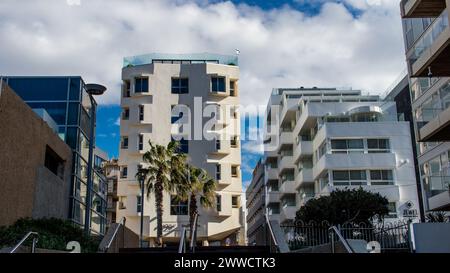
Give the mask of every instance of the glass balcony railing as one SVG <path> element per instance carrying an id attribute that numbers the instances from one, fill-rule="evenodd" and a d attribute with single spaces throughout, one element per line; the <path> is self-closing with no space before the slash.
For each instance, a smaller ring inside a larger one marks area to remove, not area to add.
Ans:
<path id="1" fill-rule="evenodd" d="M 438 38 L 442 32 L 449 27 L 448 16 L 448 11 L 444 10 L 439 17 L 436 18 L 430 26 L 417 41 L 413 47 L 412 46 L 413 54 L 409 58 L 409 65 L 412 66 L 420 57 L 425 50 L 429 49 Z"/>
<path id="2" fill-rule="evenodd" d="M 424 78 L 417 78 L 417 80 L 413 81 L 412 85 L 411 86 L 412 99 L 413 101 L 417 100 L 420 96 L 429 90 L 440 78 L 435 78 L 437 77 L 430 78 L 426 77 Z"/>

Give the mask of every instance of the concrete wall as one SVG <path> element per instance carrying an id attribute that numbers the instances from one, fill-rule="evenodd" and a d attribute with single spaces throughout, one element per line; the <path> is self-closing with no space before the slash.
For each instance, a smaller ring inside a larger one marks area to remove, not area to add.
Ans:
<path id="1" fill-rule="evenodd" d="M 51 217 L 66 218 L 68 214 L 68 198 L 70 187 L 71 161 L 72 155 L 71 149 L 55 134 L 49 126 L 8 87 L 3 83 L 3 89 L 0 95 L 0 211 L 0 226 L 13 224 L 18 219 L 24 217 Z M 58 177 L 44 167 L 46 148 L 48 144 L 65 162 L 64 179 Z"/>

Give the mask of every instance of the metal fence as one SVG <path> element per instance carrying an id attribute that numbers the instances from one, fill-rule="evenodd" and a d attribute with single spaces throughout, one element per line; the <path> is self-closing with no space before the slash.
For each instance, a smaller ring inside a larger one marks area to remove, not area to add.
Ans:
<path id="1" fill-rule="evenodd" d="M 368 223 L 338 225 L 336 226 L 342 235 L 347 240 L 365 240 L 367 243 L 372 242 L 380 247 L 381 252 L 410 252 L 411 250 L 409 231 L 409 224 L 406 222 L 393 222 L 391 223 L 368 224 Z M 304 223 L 300 221 L 295 223 L 282 225 L 281 227 L 285 234 L 285 238 L 291 250 L 297 250 L 322 245 L 331 244 L 331 238 L 329 230 L 331 226 L 328 222 L 316 223 L 314 222 Z"/>

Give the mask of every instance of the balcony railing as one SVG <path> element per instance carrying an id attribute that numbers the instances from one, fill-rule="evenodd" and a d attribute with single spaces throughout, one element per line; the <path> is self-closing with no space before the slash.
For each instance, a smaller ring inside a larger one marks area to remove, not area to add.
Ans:
<path id="1" fill-rule="evenodd" d="M 442 33 L 449 27 L 448 16 L 448 11 L 444 10 L 439 17 L 437 17 L 426 31 L 422 35 L 411 49 L 413 53 L 409 58 L 409 62 L 410 68 L 417 61 L 425 50 L 429 49 Z"/>

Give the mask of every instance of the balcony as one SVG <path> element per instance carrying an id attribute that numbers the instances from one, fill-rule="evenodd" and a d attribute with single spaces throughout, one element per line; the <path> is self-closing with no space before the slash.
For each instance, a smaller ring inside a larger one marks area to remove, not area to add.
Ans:
<path id="1" fill-rule="evenodd" d="M 300 159 L 308 156 L 312 156 L 313 154 L 313 142 L 311 141 L 299 141 L 299 142 L 295 148 L 294 149 L 293 153 L 294 161 L 296 162 Z"/>
<path id="2" fill-rule="evenodd" d="M 230 153 L 231 152 L 231 148 L 230 141 L 224 140 L 218 140 L 220 141 L 216 141 L 216 145 L 214 153 L 216 154 L 220 154 L 225 155 Z"/>
<path id="3" fill-rule="evenodd" d="M 280 189 L 280 197 L 282 197 L 288 194 L 294 194 L 297 192 L 296 189 L 296 185 L 295 181 L 289 181 L 289 180 L 282 183 Z"/>
<path id="4" fill-rule="evenodd" d="M 446 5 L 445 0 L 402 0 L 401 5 L 401 14 L 403 18 L 419 18 L 423 17 L 428 18 L 436 17 L 445 9 Z"/>
<path id="5" fill-rule="evenodd" d="M 266 203 L 279 203 L 280 201 L 280 192 L 278 191 L 272 191 L 268 192 L 268 193 L 266 197 Z"/>
<path id="6" fill-rule="evenodd" d="M 282 223 L 290 220 L 294 221 L 295 219 L 297 209 L 296 206 L 290 206 L 286 205 L 282 207 L 280 215 L 280 223 Z"/>
<path id="7" fill-rule="evenodd" d="M 445 77 L 450 76 L 450 37 L 449 18 L 448 11 L 444 10 L 433 22 L 417 41 L 407 54 L 408 67 L 411 77 L 428 77 L 430 70 L 433 77 Z"/>
<path id="8" fill-rule="evenodd" d="M 276 168 L 267 167 L 266 170 L 266 182 L 270 180 L 278 180 L 279 178 L 278 173 L 278 169 Z"/>
<path id="9" fill-rule="evenodd" d="M 294 169 L 295 167 L 294 163 L 293 162 L 293 156 L 282 156 L 280 161 L 279 164 L 278 163 L 280 174 L 283 170 L 288 169 Z"/>
<path id="10" fill-rule="evenodd" d="M 432 117 L 430 121 L 426 122 L 427 121 L 422 121 L 418 124 L 419 138 L 418 140 L 421 142 L 450 141 L 450 108 L 444 109 L 440 109 L 434 108 L 432 109 L 421 109 Z"/>
<path id="11" fill-rule="evenodd" d="M 313 168 L 313 178 L 316 179 L 326 170 L 332 169 L 347 169 L 350 167 L 354 169 L 390 169 L 396 166 L 396 155 L 392 153 L 371 153 L 369 154 L 355 153 L 353 154 L 326 154 L 320 158 Z"/>
<path id="12" fill-rule="evenodd" d="M 297 174 L 295 181 L 295 189 L 298 190 L 298 188 L 302 186 L 305 183 L 314 183 L 313 174 L 313 170 L 304 168 Z"/>

